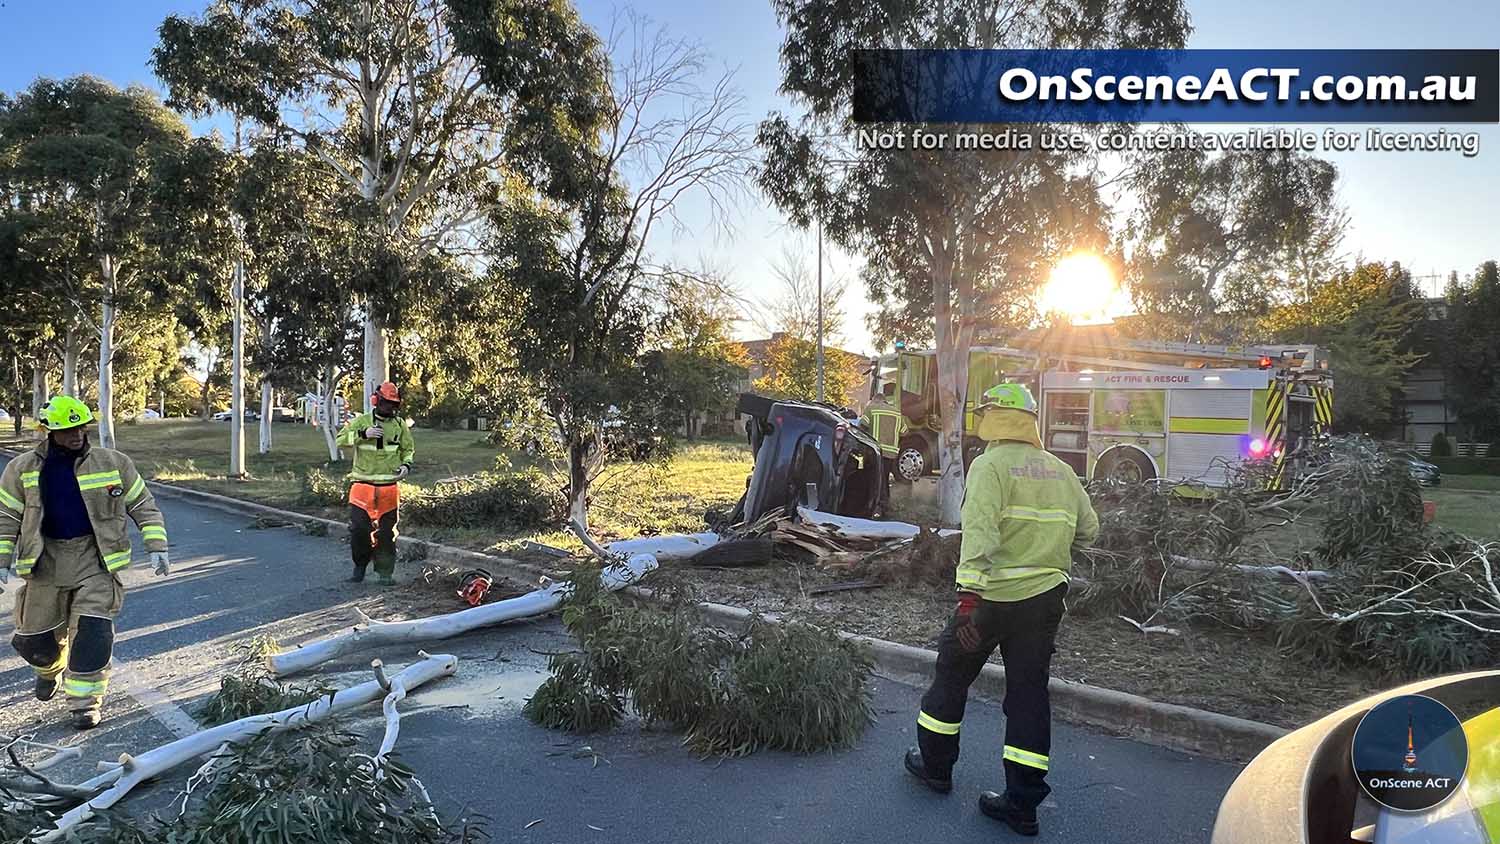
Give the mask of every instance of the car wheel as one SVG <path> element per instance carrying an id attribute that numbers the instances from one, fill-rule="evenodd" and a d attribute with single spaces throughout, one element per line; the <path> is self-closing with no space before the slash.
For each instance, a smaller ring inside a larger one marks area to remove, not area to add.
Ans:
<path id="1" fill-rule="evenodd" d="M 897 457 L 895 475 L 903 481 L 913 482 L 926 475 L 929 467 L 929 462 L 924 450 L 915 446 L 903 446 Z"/>

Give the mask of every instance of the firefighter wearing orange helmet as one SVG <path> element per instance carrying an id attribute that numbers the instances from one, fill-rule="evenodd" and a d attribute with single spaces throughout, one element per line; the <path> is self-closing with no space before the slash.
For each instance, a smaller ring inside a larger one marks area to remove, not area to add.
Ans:
<path id="1" fill-rule="evenodd" d="M 408 475 L 414 455 L 412 429 L 399 414 L 401 399 L 396 384 L 385 382 L 371 396 L 371 410 L 352 419 L 338 434 L 338 444 L 354 450 L 353 469 L 350 474 L 350 540 L 353 565 L 352 582 L 362 582 L 372 559 L 379 583 L 387 586 L 394 583 L 400 481 Z"/>

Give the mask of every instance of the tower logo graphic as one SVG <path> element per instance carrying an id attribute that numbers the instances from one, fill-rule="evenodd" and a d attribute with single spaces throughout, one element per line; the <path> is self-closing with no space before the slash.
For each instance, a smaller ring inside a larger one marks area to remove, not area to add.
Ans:
<path id="1" fill-rule="evenodd" d="M 1365 794 L 1382 806 L 1399 811 L 1422 812 L 1439 805 L 1459 788 L 1466 772 L 1469 756 L 1467 740 L 1460 719 L 1440 701 L 1423 695 L 1399 695 L 1380 702 L 1365 714 L 1356 728 L 1351 744 L 1352 763 L 1357 778 Z"/>
<path id="2" fill-rule="evenodd" d="M 1410 773 L 1417 771 L 1417 758 L 1414 747 L 1414 730 L 1412 716 L 1409 705 L 1408 708 L 1407 741 L 1406 755 L 1403 758 L 1402 771 Z"/>

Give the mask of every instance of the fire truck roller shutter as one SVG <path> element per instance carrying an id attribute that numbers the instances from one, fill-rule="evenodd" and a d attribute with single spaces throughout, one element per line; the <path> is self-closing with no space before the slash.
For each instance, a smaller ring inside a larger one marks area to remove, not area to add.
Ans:
<path id="1" fill-rule="evenodd" d="M 1255 391 L 1247 389 L 1225 389 L 1221 390 L 1175 390 L 1171 392 L 1167 466 L 1173 479 L 1202 481 L 1212 486 L 1222 486 L 1228 482 L 1227 466 L 1244 458 L 1247 437 L 1251 436 Z"/>

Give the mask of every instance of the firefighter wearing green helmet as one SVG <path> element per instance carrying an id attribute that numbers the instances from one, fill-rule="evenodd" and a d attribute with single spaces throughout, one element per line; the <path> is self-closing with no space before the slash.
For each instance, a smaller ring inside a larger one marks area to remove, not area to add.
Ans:
<path id="1" fill-rule="evenodd" d="M 1051 791 L 1045 780 L 1050 763 L 1050 705 L 1048 693 L 1050 661 L 1068 587 L 1072 547 L 1093 542 L 1100 523 L 1081 484 L 1070 466 L 1041 447 L 1036 400 L 1024 385 L 1004 383 L 987 390 L 979 407 L 978 435 L 989 444 L 968 469 L 962 515 L 962 541 L 957 572 L 958 606 L 938 641 L 936 672 L 917 717 L 919 746 L 907 752 L 906 770 L 936 792 L 950 792 L 968 690 L 993 652 L 999 649 L 1006 671 L 1006 729 L 1002 756 L 1006 787 L 1004 793 L 984 792 L 979 800 L 981 811 L 1027 836 L 1039 833 L 1036 808 Z"/>
<path id="2" fill-rule="evenodd" d="M 35 697 L 44 702 L 53 698 L 61 686 L 78 729 L 97 727 L 108 686 L 116 617 L 122 608 L 124 593 L 119 574 L 132 562 L 132 548 L 126 521 L 135 522 L 157 576 L 169 574 L 167 535 L 163 517 L 132 461 L 121 452 L 90 446 L 86 427 L 95 420 L 86 404 L 69 396 L 55 396 L 43 407 L 40 424 L 48 437 L 32 451 L 12 459 L 0 475 L 0 582 L 7 582 L 11 568 L 23 582 L 16 596 L 13 647 L 33 668 L 36 675 Z"/>

